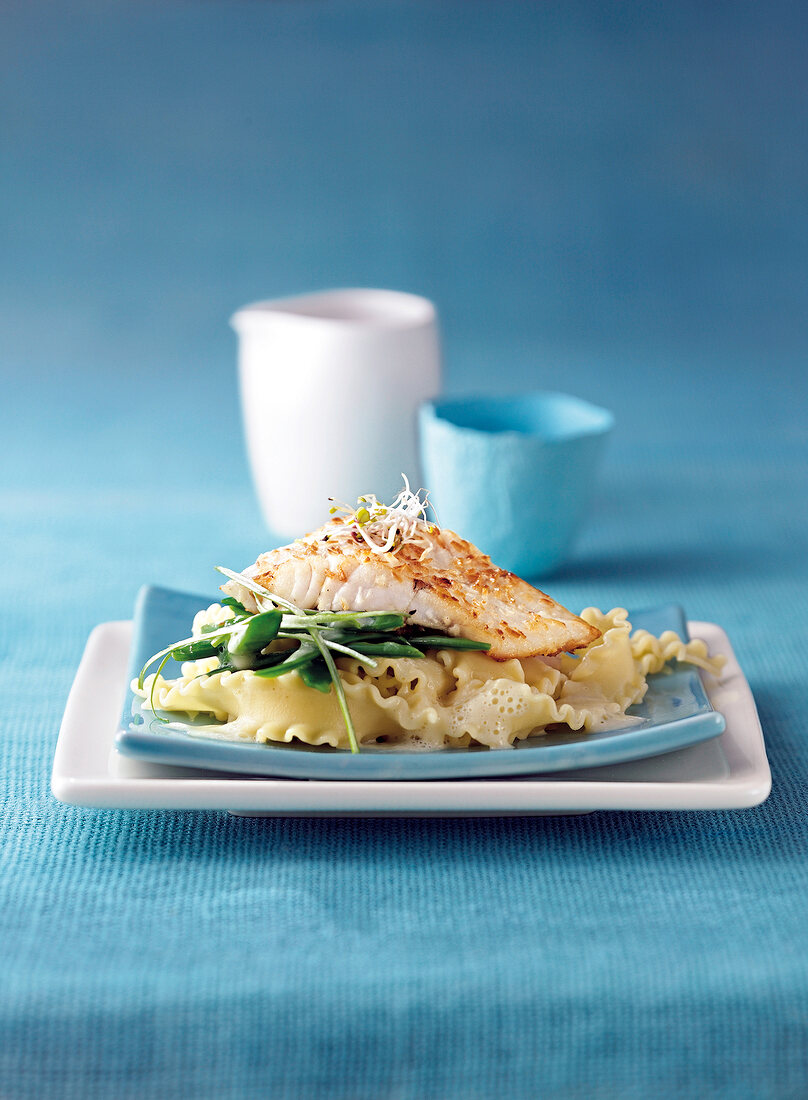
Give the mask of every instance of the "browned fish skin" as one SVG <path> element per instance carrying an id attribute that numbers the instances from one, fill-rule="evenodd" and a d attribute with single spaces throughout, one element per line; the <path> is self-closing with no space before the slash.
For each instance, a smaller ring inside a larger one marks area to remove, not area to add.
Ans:
<path id="1" fill-rule="evenodd" d="M 599 631 L 520 578 L 494 565 L 488 556 L 453 532 L 419 523 L 417 541 L 404 541 L 393 553 L 375 553 L 354 530 L 350 520 L 338 516 L 319 529 L 289 545 L 261 555 L 255 564 L 244 572 L 258 584 L 302 608 L 323 610 L 396 611 L 409 614 L 411 624 L 490 643 L 489 655 L 500 660 L 540 655 L 547 656 L 585 646 L 599 637 Z M 247 590 L 236 582 L 229 582 L 222 590 L 240 599 L 250 610 L 257 606 Z"/>

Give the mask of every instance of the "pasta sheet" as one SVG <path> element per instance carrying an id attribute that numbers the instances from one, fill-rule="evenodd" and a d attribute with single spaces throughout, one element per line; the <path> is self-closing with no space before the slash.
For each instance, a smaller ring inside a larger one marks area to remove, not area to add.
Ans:
<path id="1" fill-rule="evenodd" d="M 662 670 L 668 660 L 687 661 L 717 676 L 723 659 L 708 656 L 706 645 L 698 639 L 685 643 L 671 630 L 658 638 L 641 629 L 632 634 L 627 612 L 619 607 L 605 614 L 589 607 L 580 616 L 601 631 L 601 637 L 575 655 L 495 661 L 484 653 L 435 650 L 423 658 L 379 659 L 375 670 L 343 657 L 336 660 L 359 743 L 378 741 L 427 750 L 482 745 L 500 749 L 559 725 L 575 730 L 594 730 L 610 724 L 626 724 L 625 710 L 645 697 L 648 675 Z M 155 708 L 194 716 L 209 715 L 216 721 L 193 732 L 227 739 L 260 742 L 292 742 L 348 748 L 347 735 L 333 689 L 327 695 L 307 687 L 295 671 L 274 679 L 259 678 L 251 670 L 204 675 L 219 666 L 216 657 L 184 664 L 177 680 L 148 677 L 140 693 L 147 709 L 154 684 Z M 215 604 L 195 617 L 193 634 L 201 634 L 203 625 L 221 622 L 230 611 Z"/>

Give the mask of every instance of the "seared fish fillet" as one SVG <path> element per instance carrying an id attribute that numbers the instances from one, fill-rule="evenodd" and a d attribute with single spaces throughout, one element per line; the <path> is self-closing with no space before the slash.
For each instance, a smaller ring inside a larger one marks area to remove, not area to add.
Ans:
<path id="1" fill-rule="evenodd" d="M 337 517 L 304 538 L 264 554 L 243 573 L 259 585 L 302 608 L 335 611 L 393 611 L 409 615 L 411 624 L 490 643 L 489 655 L 499 660 L 554 654 L 583 647 L 599 637 L 599 631 L 520 578 L 494 565 L 488 556 L 452 531 L 419 522 L 417 541 L 404 540 L 394 552 L 378 553 L 369 547 L 345 517 Z M 251 593 L 236 581 L 229 581 L 221 590 L 241 601 L 250 611 L 258 608 Z"/>

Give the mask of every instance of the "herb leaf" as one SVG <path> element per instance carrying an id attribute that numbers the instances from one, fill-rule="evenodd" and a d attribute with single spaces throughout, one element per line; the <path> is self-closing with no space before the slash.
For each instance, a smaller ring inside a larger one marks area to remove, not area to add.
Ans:
<path id="1" fill-rule="evenodd" d="M 324 660 L 318 657 L 315 660 L 299 669 L 299 674 L 304 683 L 308 686 L 326 694 L 329 693 L 332 686 L 331 676 Z"/>

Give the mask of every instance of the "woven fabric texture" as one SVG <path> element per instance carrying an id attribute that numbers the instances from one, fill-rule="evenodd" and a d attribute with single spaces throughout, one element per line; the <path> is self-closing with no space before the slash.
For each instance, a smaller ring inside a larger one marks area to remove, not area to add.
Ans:
<path id="1" fill-rule="evenodd" d="M 808 718 L 808 476 L 804 114 L 806 25 L 795 7 L 664 5 L 620 17 L 607 5 L 444 4 L 339 2 L 333 5 L 11 4 L 0 44 L 14 108 L 3 115 L 9 157 L 0 318 L 0 775 L 0 1095 L 4 1100 L 202 1097 L 218 1100 L 488 1100 L 802 1097 L 808 1093 Z M 475 819 L 237 819 L 222 813 L 83 810 L 55 802 L 48 784 L 61 713 L 88 634 L 97 622 L 127 618 L 142 583 L 214 593 L 217 562 L 242 567 L 272 543 L 255 506 L 242 447 L 230 312 L 247 300 L 332 285 L 391 285 L 428 294 L 442 311 L 448 392 L 564 389 L 614 410 L 617 420 L 588 522 L 571 561 L 543 586 L 569 608 L 682 604 L 690 616 L 725 628 L 757 699 L 774 777 L 769 801 L 746 811 Z"/>

